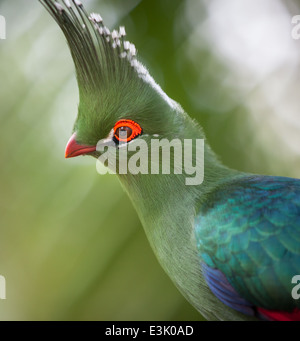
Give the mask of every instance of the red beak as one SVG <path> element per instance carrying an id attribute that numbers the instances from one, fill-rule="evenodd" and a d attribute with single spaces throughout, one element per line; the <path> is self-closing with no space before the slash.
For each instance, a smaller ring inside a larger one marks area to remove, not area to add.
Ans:
<path id="1" fill-rule="evenodd" d="M 96 151 L 96 146 L 91 146 L 78 144 L 76 141 L 76 133 L 74 133 L 69 140 L 66 147 L 65 152 L 65 158 L 69 158 L 74 157 L 81 155 L 82 155 Z"/>

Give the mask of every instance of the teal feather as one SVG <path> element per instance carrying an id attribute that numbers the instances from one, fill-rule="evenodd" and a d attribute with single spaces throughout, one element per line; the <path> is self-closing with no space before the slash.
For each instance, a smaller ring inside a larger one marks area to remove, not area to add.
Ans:
<path id="1" fill-rule="evenodd" d="M 195 226 L 196 239 L 201 241 L 198 245 L 200 256 L 205 263 L 209 259 L 208 265 L 222 271 L 236 290 L 249 302 L 256 306 L 272 310 L 290 310 L 300 307 L 300 303 L 291 297 L 292 284 L 290 279 L 300 271 L 300 247 L 299 240 L 290 235 L 299 236 L 300 228 L 299 222 L 300 208 L 298 199 L 300 195 L 300 181 L 287 178 L 258 176 L 254 177 L 247 176 L 236 181 L 228 182 L 217 187 L 208 195 L 206 203 L 202 205 L 197 217 Z M 227 236 L 225 243 L 221 237 L 225 232 Z M 240 224 L 240 216 L 243 216 L 244 224 Z M 251 207 L 247 204 L 251 201 Z"/>

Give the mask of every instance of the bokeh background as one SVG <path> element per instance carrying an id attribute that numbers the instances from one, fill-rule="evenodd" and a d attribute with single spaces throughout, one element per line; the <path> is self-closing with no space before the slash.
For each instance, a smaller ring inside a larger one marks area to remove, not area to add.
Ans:
<path id="1" fill-rule="evenodd" d="M 115 176 L 97 174 L 95 160 L 87 157 L 64 160 L 64 149 L 71 132 L 77 109 L 78 94 L 72 61 L 64 37 L 54 21 L 37 0 L 0 0 L 0 14 L 6 18 L 6 40 L 0 40 L 0 272 L 6 279 L 6 300 L 0 300 L 0 320 L 198 320 L 202 317 L 188 304 L 161 269 L 150 248 L 137 215 Z M 129 40 L 135 43 L 141 60 L 147 65 L 154 77 L 170 97 L 181 103 L 185 110 L 203 125 L 209 142 L 225 164 L 237 169 L 256 173 L 300 177 L 300 40 L 292 39 L 292 16 L 300 14 L 300 1 L 290 0 L 82 0 L 89 12 L 100 12 L 108 28 L 125 25 Z"/>

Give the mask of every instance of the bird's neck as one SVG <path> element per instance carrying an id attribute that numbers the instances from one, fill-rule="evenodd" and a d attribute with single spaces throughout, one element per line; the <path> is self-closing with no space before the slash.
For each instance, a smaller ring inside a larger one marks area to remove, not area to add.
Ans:
<path id="1" fill-rule="evenodd" d="M 177 134 L 180 140 L 204 140 L 204 156 L 201 164 L 197 166 L 203 167 L 203 180 L 200 184 L 190 185 L 186 183 L 187 178 L 186 174 L 133 174 L 119 175 L 122 184 L 132 201 L 138 213 L 149 239 L 151 244 L 155 248 L 155 231 L 162 230 L 166 224 L 174 225 L 181 221 L 183 217 L 188 217 L 192 220 L 194 218 L 196 209 L 201 205 L 201 201 L 205 201 L 206 195 L 211 190 L 220 183 L 238 175 L 239 173 L 224 166 L 219 162 L 216 156 L 209 146 L 204 136 L 202 129 L 188 116 L 183 116 L 181 135 Z M 197 157 L 198 151 L 195 149 L 193 155 L 194 162 Z M 182 230 L 191 228 L 184 224 L 179 227 Z"/>
<path id="2" fill-rule="evenodd" d="M 200 311 L 203 304 L 199 299 L 199 292 L 205 285 L 198 259 L 194 231 L 194 219 L 198 206 L 205 200 L 206 194 L 219 183 L 227 180 L 237 175 L 237 173 L 223 166 L 211 150 L 208 144 L 204 140 L 204 179 L 202 183 L 197 185 L 186 185 L 184 174 L 143 174 L 119 176 L 122 184 L 132 201 L 137 211 L 150 243 L 160 263 L 178 288 L 188 300 Z M 195 126 L 194 122 L 188 118 L 181 139 L 203 139 L 204 137 L 200 127 Z"/>

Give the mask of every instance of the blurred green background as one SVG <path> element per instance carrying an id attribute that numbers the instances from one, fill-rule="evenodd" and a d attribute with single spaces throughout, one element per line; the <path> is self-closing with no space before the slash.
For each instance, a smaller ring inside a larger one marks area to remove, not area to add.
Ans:
<path id="1" fill-rule="evenodd" d="M 37 0 L 0 0 L 0 14 L 6 18 L 6 40 L 0 40 L 0 161 L 0 274 L 6 277 L 6 300 L 0 300 L 0 320 L 198 320 L 202 317 L 188 304 L 161 269 L 150 248 L 137 215 L 114 175 L 97 175 L 95 160 L 87 157 L 64 160 L 64 149 L 71 132 L 77 109 L 78 95 L 72 60 L 63 36 L 56 24 Z M 141 60 L 146 64 L 153 76 L 170 97 L 181 103 L 185 110 L 202 124 L 212 147 L 226 165 L 241 170 L 258 173 L 299 177 L 300 161 L 300 41 L 291 38 L 291 17 L 300 13 L 299 1 L 261 0 L 85 0 L 84 4 L 89 12 L 100 12 L 108 28 L 125 24 L 129 40 L 135 43 Z"/>

